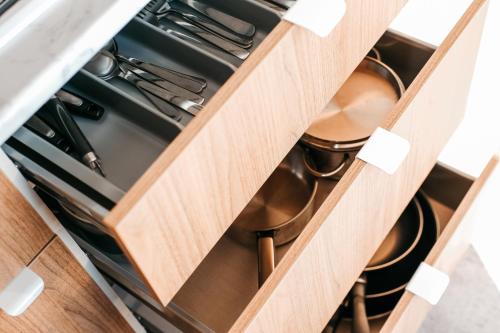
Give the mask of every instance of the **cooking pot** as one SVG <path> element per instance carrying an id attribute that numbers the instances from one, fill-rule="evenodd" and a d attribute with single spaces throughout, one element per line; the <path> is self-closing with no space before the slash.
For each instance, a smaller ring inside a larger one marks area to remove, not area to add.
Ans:
<path id="1" fill-rule="evenodd" d="M 371 57 L 366 57 L 347 80 L 321 113 L 313 122 L 301 139 L 301 142 L 308 152 L 305 162 L 308 172 L 317 177 L 339 179 L 345 172 L 354 159 L 357 153 L 368 139 L 376 127 L 380 125 L 387 115 L 394 107 L 405 90 L 403 83 L 395 72 L 381 61 Z"/>
<path id="2" fill-rule="evenodd" d="M 297 145 L 289 153 L 240 214 L 229 229 L 229 235 L 241 243 L 252 246 L 257 244 L 258 254 L 259 286 L 261 286 L 274 269 L 274 247 L 288 243 L 297 237 L 313 214 L 313 203 L 318 187 L 317 180 L 306 171 L 303 162 L 304 150 Z"/>
<path id="3" fill-rule="evenodd" d="M 334 327 L 341 320 L 351 320 L 352 332 L 359 333 L 368 332 L 369 325 L 367 320 L 374 320 L 388 315 L 396 305 L 405 290 L 406 285 L 420 264 L 425 258 L 438 238 L 439 232 L 439 221 L 427 197 L 423 192 L 419 191 L 407 207 L 366 267 L 362 276 L 357 280 L 350 293 L 350 299 L 343 304 L 330 322 L 329 326 Z"/>

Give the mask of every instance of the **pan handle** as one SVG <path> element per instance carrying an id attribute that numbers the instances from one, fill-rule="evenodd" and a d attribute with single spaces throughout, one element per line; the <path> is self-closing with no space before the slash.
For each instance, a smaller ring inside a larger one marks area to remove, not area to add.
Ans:
<path id="1" fill-rule="evenodd" d="M 365 302 L 366 281 L 366 277 L 362 276 L 356 281 L 351 291 L 351 300 L 353 313 L 352 328 L 352 333 L 370 333 L 370 329 L 366 311 Z"/>
<path id="2" fill-rule="evenodd" d="M 266 279 L 270 276 L 274 269 L 274 236 L 272 232 L 265 233 L 260 233 L 257 235 L 258 255 L 258 282 L 259 288 L 263 285 Z"/>
<path id="3" fill-rule="evenodd" d="M 309 161 L 306 154 L 303 155 L 304 164 L 308 172 L 315 177 L 320 178 L 328 178 L 334 176 L 340 172 L 342 170 L 343 170 L 347 163 L 348 159 L 348 155 L 346 155 L 340 165 L 335 169 L 331 171 L 327 172 L 321 172 L 317 170 L 316 169 Z"/>

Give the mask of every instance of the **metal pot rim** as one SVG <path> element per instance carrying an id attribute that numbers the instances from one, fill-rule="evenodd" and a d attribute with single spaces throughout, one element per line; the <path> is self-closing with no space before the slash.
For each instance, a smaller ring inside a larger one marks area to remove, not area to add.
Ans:
<path id="1" fill-rule="evenodd" d="M 402 254 L 395 258 L 389 261 L 382 264 L 371 266 L 367 266 L 363 271 L 373 271 L 382 269 L 393 265 L 407 257 L 409 253 L 411 253 L 415 248 L 420 241 L 422 234 L 423 234 L 424 222 L 423 210 L 419 201 L 416 197 L 413 197 L 411 201 L 415 206 L 417 208 L 417 212 L 419 221 L 419 225 L 417 233 L 413 241 L 409 247 Z"/>

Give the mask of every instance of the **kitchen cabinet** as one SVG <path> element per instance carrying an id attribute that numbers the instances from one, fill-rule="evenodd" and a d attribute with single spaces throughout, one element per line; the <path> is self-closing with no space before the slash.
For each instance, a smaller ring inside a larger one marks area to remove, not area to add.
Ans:
<path id="1" fill-rule="evenodd" d="M 157 302 L 157 311 L 174 303 L 213 331 L 256 331 L 320 331 L 342 301 L 359 274 L 424 180 L 433 175 L 438 155 L 462 119 L 487 7 L 487 1 L 474 0 L 438 48 L 386 29 L 407 1 L 401 0 L 348 0 L 345 16 L 327 38 L 320 38 L 307 30 L 264 11 L 262 5 L 252 0 L 228 3 L 213 0 L 214 5 L 246 18 L 255 13 L 267 13 L 259 24 L 266 31 L 248 59 L 240 66 L 208 56 L 202 59 L 227 73 L 203 110 L 163 146 L 128 189 L 118 191 L 116 204 L 105 208 L 100 226 L 124 253 L 143 292 Z M 254 273 L 244 263 L 254 260 L 255 253 L 239 248 L 225 234 L 231 224 L 368 52 L 376 44 L 383 57 L 401 76 L 407 89 L 394 109 L 379 126 L 409 141 L 411 147 L 407 157 L 395 174 L 389 175 L 357 158 L 337 184 L 325 183 L 313 217 L 296 240 L 281 249 L 276 269 L 260 290 L 248 285 Z M 121 30 L 117 41 L 133 39 L 138 31 L 164 38 L 167 43 L 202 58 L 200 49 L 189 47 L 134 17 L 148 1 L 125 4 L 116 0 L 76 2 L 65 0 L 52 4 L 34 20 L 41 28 L 28 27 L 0 49 L 0 70 L 16 79 L 0 92 L 1 141 L 5 141 L 56 91 L 62 87 L 108 40 Z M 431 264 L 447 260 L 446 248 L 462 224 L 460 220 L 491 168 L 493 163 L 462 197 L 462 204 L 454 206 L 455 214 L 429 258 Z M 400 328 L 408 308 L 420 301 L 406 294 L 383 328 L 388 330 Z M 170 124 L 136 98 L 123 96 L 110 84 L 100 82 L 123 103 L 133 104 L 151 113 L 146 117 Z M 87 72 L 80 72 L 68 85 L 84 87 L 93 80 Z M 167 51 L 145 39 L 139 45 L 160 55 Z M 168 60 L 184 68 L 191 57 L 178 56 Z M 47 244 L 50 233 L 44 238 L 42 232 L 36 234 L 41 244 Z M 22 226 L 11 224 L 14 231 L 26 237 Z M 43 43 L 46 50 L 41 56 L 32 56 Z M 19 62 L 27 64 L 25 70 L 15 76 Z M 56 27 L 64 31 L 57 40 L 52 39 Z M 4 195 L 5 206 L 12 211 L 8 197 Z M 81 20 L 81 12 L 86 12 L 88 20 Z M 248 272 L 246 279 L 240 280 L 242 272 Z M 9 149 L 22 150 L 7 143 Z M 87 179 L 99 179 L 89 173 Z"/>

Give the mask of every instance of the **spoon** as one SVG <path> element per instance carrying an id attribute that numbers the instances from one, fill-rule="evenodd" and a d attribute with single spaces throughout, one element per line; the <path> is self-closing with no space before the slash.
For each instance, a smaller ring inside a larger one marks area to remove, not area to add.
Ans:
<path id="1" fill-rule="evenodd" d="M 131 83 L 136 87 L 147 97 L 149 96 L 143 92 L 146 91 L 191 114 L 192 115 L 196 115 L 202 108 L 202 106 L 192 101 L 176 95 L 169 91 L 155 84 L 145 80 L 133 72 L 124 63 L 120 64 L 113 54 L 106 50 L 100 50 L 84 67 L 85 69 L 104 80 L 109 80 L 115 77 L 119 77 Z M 172 111 L 166 112 L 163 109 L 159 109 L 168 115 L 172 114 Z"/>

